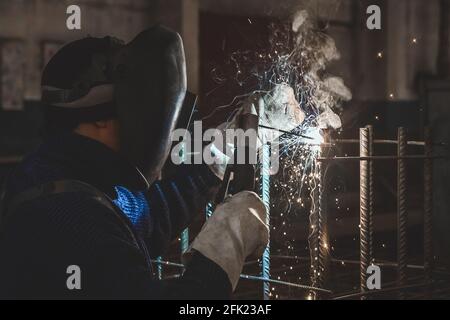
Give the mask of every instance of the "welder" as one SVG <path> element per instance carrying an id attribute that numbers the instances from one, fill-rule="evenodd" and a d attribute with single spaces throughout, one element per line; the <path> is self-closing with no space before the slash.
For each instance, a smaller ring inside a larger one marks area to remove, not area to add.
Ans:
<path id="1" fill-rule="evenodd" d="M 45 117 L 44 139 L 42 144 L 22 161 L 7 178 L 2 192 L 0 230 L 0 298 L 75 298 L 211 299 L 228 298 L 236 286 L 245 260 L 248 256 L 261 254 L 268 240 L 268 228 L 264 223 L 266 208 L 254 192 L 244 191 L 229 197 L 217 207 L 192 244 L 185 258 L 185 268 L 181 277 L 170 280 L 156 280 L 152 275 L 151 259 L 165 253 L 169 245 L 195 218 L 200 216 L 221 181 L 207 165 L 179 165 L 175 175 L 168 179 L 159 179 L 171 147 L 171 133 L 175 129 L 186 92 L 186 69 L 182 40 L 178 34 L 159 25 L 142 32 L 127 44 L 111 37 L 99 38 L 89 37 L 69 43 L 57 52 L 44 69 L 42 76 L 42 107 Z M 79 272 L 79 287 L 68 286 L 69 272 L 75 266 Z"/>

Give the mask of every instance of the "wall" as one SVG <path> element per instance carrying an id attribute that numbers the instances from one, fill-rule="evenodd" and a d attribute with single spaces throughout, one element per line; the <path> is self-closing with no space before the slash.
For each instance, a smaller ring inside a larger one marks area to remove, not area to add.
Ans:
<path id="1" fill-rule="evenodd" d="M 125 40 L 130 40 L 132 36 L 147 26 L 151 20 L 151 8 L 148 1 L 143 0 L 123 1 L 97 0 L 58 1 L 54 0 L 12 0 L 0 2 L 0 38 L 13 38 L 22 39 L 26 44 L 25 89 L 25 99 L 30 100 L 40 99 L 40 73 L 43 67 L 41 51 L 43 41 L 66 42 L 90 35 L 99 37 L 112 34 Z M 66 28 L 66 10 L 67 6 L 75 3 L 80 5 L 82 17 L 82 29 L 78 31 L 71 31 Z"/>
<path id="2" fill-rule="evenodd" d="M 330 21 L 329 27 L 327 31 L 335 39 L 342 54 L 341 61 L 333 67 L 333 73 L 339 72 L 352 89 L 355 99 L 363 101 L 396 100 L 416 100 L 418 89 L 416 80 L 419 74 L 432 74 L 436 73 L 439 15 L 439 0 L 292 0 L 201 0 L 200 7 L 202 11 L 224 14 L 247 16 L 274 16 L 288 19 L 298 9 L 307 8 L 320 19 Z M 366 27 L 366 8 L 372 4 L 378 4 L 382 10 L 382 31 L 369 31 Z M 382 52 L 382 59 L 378 58 L 378 52 Z M 412 42 L 415 37 L 416 43 Z"/>
<path id="3" fill-rule="evenodd" d="M 184 36 L 189 75 L 189 85 L 191 90 L 197 91 L 197 71 L 198 67 L 197 50 L 198 42 L 196 37 L 197 29 L 197 0 L 153 0 L 78 0 L 74 1 L 58 0 L 8 0 L 0 2 L 0 39 L 22 39 L 25 43 L 26 64 L 25 69 L 25 100 L 36 100 L 40 98 L 40 73 L 43 67 L 42 58 L 42 41 L 53 41 L 63 43 L 84 37 L 88 35 L 98 37 L 113 35 L 126 41 L 130 40 L 139 32 L 156 22 L 160 22 L 180 32 Z M 82 29 L 73 31 L 66 28 L 66 7 L 72 4 L 80 5 L 82 20 Z"/>

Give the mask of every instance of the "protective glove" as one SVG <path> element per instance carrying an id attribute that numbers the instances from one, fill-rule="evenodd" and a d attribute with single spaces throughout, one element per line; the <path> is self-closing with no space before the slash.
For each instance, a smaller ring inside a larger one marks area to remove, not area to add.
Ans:
<path id="1" fill-rule="evenodd" d="M 183 261 L 186 262 L 192 254 L 194 250 L 199 252 L 206 257 L 221 267 L 227 274 L 233 289 L 235 289 L 245 261 L 250 256 L 260 257 L 264 251 L 269 239 L 269 227 L 265 224 L 266 214 L 266 207 L 258 195 L 253 192 L 243 191 L 227 198 L 222 204 L 218 205 L 211 218 L 207 220 L 197 237 L 195 238 L 187 252 L 183 257 Z"/>
<path id="2" fill-rule="evenodd" d="M 243 114 L 257 114 L 259 117 L 259 124 L 270 128 L 279 129 L 286 131 L 290 131 L 301 125 L 305 118 L 305 115 L 295 97 L 294 90 L 289 86 L 285 84 L 279 84 L 273 88 L 270 92 L 263 94 L 258 93 L 250 96 L 242 105 L 235 114 L 230 121 L 221 124 L 217 129 L 222 131 L 222 135 L 225 140 L 219 144 L 214 142 L 205 147 L 207 152 L 213 154 L 214 163 L 210 165 L 210 169 L 222 180 L 227 166 L 227 165 L 233 154 L 226 154 L 225 146 L 232 150 L 234 149 L 234 141 L 230 141 L 225 134 L 225 129 L 238 129 L 238 117 Z M 266 143 L 272 143 L 282 134 L 279 131 L 265 128 L 259 128 L 258 133 L 257 148 Z"/>

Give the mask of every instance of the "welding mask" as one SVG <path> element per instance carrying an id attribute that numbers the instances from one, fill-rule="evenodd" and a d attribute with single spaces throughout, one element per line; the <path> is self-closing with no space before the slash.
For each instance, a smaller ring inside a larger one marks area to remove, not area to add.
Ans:
<path id="1" fill-rule="evenodd" d="M 171 144 L 171 134 L 175 127 L 186 93 L 186 71 L 184 51 L 181 37 L 176 33 L 160 26 L 155 26 L 142 32 L 127 44 L 111 37 L 99 38 L 87 38 L 70 43 L 57 52 L 45 68 L 42 78 L 42 101 L 45 107 L 54 113 L 83 122 L 90 122 L 112 118 L 118 118 L 120 137 L 120 153 L 143 172 L 150 183 L 156 179 L 169 153 Z"/>

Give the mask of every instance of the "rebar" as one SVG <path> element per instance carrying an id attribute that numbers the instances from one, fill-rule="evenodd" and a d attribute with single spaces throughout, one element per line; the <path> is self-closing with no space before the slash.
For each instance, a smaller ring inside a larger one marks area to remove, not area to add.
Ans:
<path id="1" fill-rule="evenodd" d="M 296 283 L 278 280 L 251 275 L 245 274 L 241 274 L 240 277 L 242 279 L 252 280 L 272 283 L 292 287 L 308 290 L 321 292 L 329 294 L 332 294 L 332 291 L 327 289 L 313 287 Z M 165 265 L 174 267 L 182 269 L 185 267 L 183 264 L 167 261 L 157 260 L 151 260 L 152 263 Z M 174 277 L 180 277 L 181 274 L 171 276 Z M 169 279 L 170 277 L 165 278 Z"/>
<path id="2" fill-rule="evenodd" d="M 432 280 L 433 258 L 433 239 L 432 232 L 433 234 L 432 217 L 432 204 L 433 190 L 432 188 L 433 162 L 431 158 L 433 150 L 432 149 L 432 141 L 431 130 L 427 127 L 425 130 L 424 138 L 425 142 L 425 155 L 430 158 L 425 159 L 424 164 L 424 234 L 424 271 L 425 281 L 428 282 Z M 427 292 L 427 297 L 431 299 L 431 292 Z"/>
<path id="3" fill-rule="evenodd" d="M 374 186 L 373 177 L 374 169 L 373 160 L 369 160 L 368 164 L 369 166 L 368 184 L 369 190 L 369 200 L 368 221 L 369 219 L 368 225 L 369 241 L 368 245 L 369 249 L 369 258 L 371 264 L 373 260 L 373 236 L 374 224 L 373 226 L 374 220 L 373 214 L 374 198 Z M 374 156 L 374 151 L 373 126 L 369 125 L 367 126 L 368 132 L 368 150 L 369 156 Z"/>
<path id="4" fill-rule="evenodd" d="M 185 228 L 182 232 L 180 238 L 180 244 L 181 254 L 183 254 L 188 250 L 189 244 L 189 228 Z M 184 147 L 184 145 L 181 152 L 182 161 L 184 162 L 186 159 L 186 151 Z"/>
<path id="5" fill-rule="evenodd" d="M 360 288 L 361 292 L 366 292 L 367 276 L 367 269 L 370 263 L 369 234 L 369 180 L 369 167 L 368 160 L 362 160 L 360 163 Z M 360 128 L 360 156 L 365 157 L 369 156 L 369 128 Z"/>
<path id="6" fill-rule="evenodd" d="M 162 261 L 162 258 L 160 256 L 156 258 L 157 263 L 158 262 L 156 267 L 157 269 L 157 278 L 158 280 L 162 280 L 163 276 L 163 269 L 161 261 Z"/>
<path id="7" fill-rule="evenodd" d="M 363 156 L 365 157 L 359 156 L 349 156 L 341 157 L 343 156 L 329 157 L 320 157 L 316 159 L 316 160 L 320 162 L 331 161 L 358 161 L 381 160 L 423 160 L 428 158 L 433 159 L 445 159 L 445 157 L 443 156 L 437 156 L 427 157 L 424 155 L 408 155 L 406 156 L 401 156 L 403 157 L 395 156 Z"/>
<path id="8" fill-rule="evenodd" d="M 181 244 L 181 252 L 182 254 L 186 252 L 188 250 L 189 244 L 189 228 L 185 228 L 182 232 L 180 240 Z"/>
<path id="9" fill-rule="evenodd" d="M 417 284 L 398 286 L 392 287 L 375 290 L 367 291 L 363 293 L 353 293 L 336 297 L 333 298 L 333 300 L 346 300 L 354 298 L 358 298 L 369 295 L 376 295 L 390 292 L 397 291 L 402 292 L 406 290 L 410 290 L 433 285 L 431 284 L 433 283 L 419 283 Z"/>
<path id="10" fill-rule="evenodd" d="M 328 234 L 327 212 L 326 205 L 327 201 L 324 190 L 324 171 L 321 163 L 317 163 L 317 172 L 318 186 L 317 184 L 318 192 L 318 242 L 319 246 L 318 251 L 318 267 L 317 282 L 319 287 L 326 287 L 329 273 L 330 257 L 330 252 Z"/>
<path id="11" fill-rule="evenodd" d="M 407 281 L 407 219 L 406 196 L 406 164 L 405 160 L 400 158 L 397 162 L 397 222 L 398 226 L 397 237 L 397 257 L 398 261 L 397 278 L 397 282 L 399 287 L 405 286 Z M 398 157 L 404 157 L 406 154 L 406 132 L 404 128 L 398 128 Z M 399 292 L 399 299 L 404 299 L 404 292 Z"/>
<path id="12" fill-rule="evenodd" d="M 326 206 L 327 202 L 323 190 L 323 181 L 324 177 L 321 162 L 315 162 L 313 168 L 315 185 L 310 194 L 311 200 L 311 206 L 309 219 L 310 229 L 308 238 L 308 242 L 310 254 L 310 272 L 311 286 L 316 287 L 324 287 L 327 281 L 329 270 L 330 259 L 328 235 L 327 225 Z M 320 299 L 320 296 L 318 292 L 311 292 L 310 295 L 313 299 Z M 317 157 L 320 156 L 321 151 L 318 151 Z"/>
<path id="13" fill-rule="evenodd" d="M 270 151 L 270 144 L 264 144 L 261 149 L 261 176 L 260 189 L 261 197 L 266 207 L 266 225 L 270 228 Z M 262 278 L 266 279 L 270 279 L 270 239 L 263 253 L 261 269 L 262 267 L 261 274 Z M 263 300 L 270 300 L 270 283 L 267 281 L 263 281 Z"/>

